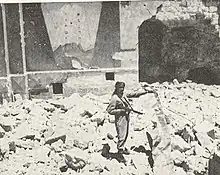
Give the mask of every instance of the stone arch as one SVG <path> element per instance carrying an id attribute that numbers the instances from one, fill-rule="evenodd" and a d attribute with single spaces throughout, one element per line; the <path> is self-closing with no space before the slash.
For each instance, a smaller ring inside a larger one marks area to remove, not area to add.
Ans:
<path id="1" fill-rule="evenodd" d="M 149 71 L 153 74 L 154 74 L 153 66 L 158 67 L 162 61 L 162 57 L 163 39 L 165 32 L 165 30 L 164 30 L 166 26 L 159 20 L 155 19 L 148 19 L 143 22 L 140 26 L 139 30 L 138 31 L 138 37 L 139 59 L 139 81 L 142 82 L 147 82 L 151 83 L 156 81 L 153 75 L 149 75 Z"/>

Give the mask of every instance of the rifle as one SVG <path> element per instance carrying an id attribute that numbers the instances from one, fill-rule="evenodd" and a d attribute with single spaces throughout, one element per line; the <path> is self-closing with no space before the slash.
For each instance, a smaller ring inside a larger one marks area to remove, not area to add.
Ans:
<path id="1" fill-rule="evenodd" d="M 125 100 L 129 107 L 129 110 L 133 112 L 138 114 L 143 115 L 144 113 L 136 110 L 134 109 L 133 108 L 126 98 L 124 98 L 122 99 L 126 99 Z"/>

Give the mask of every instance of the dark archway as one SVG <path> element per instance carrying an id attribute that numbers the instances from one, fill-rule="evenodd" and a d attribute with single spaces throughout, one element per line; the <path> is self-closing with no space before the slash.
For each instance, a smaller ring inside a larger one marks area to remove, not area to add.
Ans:
<path id="1" fill-rule="evenodd" d="M 208 85 L 212 85 L 214 84 L 219 85 L 219 79 L 217 75 L 209 68 L 204 67 L 201 67 L 197 68 L 189 70 L 188 74 L 188 78 L 187 79 L 191 80 L 196 83 Z"/>
<path id="2" fill-rule="evenodd" d="M 162 53 L 163 43 L 162 43 L 165 31 L 165 27 L 166 27 L 160 20 L 154 19 L 149 19 L 145 21 L 141 24 L 141 25 L 138 32 L 139 48 L 139 81 L 142 82 L 147 82 L 151 83 L 157 81 L 154 76 L 149 73 L 150 71 L 153 75 L 154 70 L 148 71 L 149 67 L 155 67 L 160 65 L 162 61 Z"/>

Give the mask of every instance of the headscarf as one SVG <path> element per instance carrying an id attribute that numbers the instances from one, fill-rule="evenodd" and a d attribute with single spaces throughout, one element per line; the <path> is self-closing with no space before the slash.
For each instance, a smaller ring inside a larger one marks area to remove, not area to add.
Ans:
<path id="1" fill-rule="evenodd" d="M 116 89 L 120 87 L 125 87 L 125 83 L 120 81 L 118 81 L 115 83 L 115 87 Z"/>
<path id="2" fill-rule="evenodd" d="M 120 81 L 117 81 L 115 84 L 115 89 L 112 95 L 117 94 L 117 89 L 121 87 L 125 87 L 125 83 Z"/>

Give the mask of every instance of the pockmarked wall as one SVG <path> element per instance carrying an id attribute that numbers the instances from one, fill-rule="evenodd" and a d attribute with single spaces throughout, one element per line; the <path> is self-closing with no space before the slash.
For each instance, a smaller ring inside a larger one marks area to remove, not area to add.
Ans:
<path id="1" fill-rule="evenodd" d="M 82 49 L 87 50 L 93 49 L 95 44 L 97 29 L 98 31 L 98 26 L 101 9 L 101 3 L 99 2 L 88 3 L 87 1 L 83 3 L 45 3 L 41 4 L 42 9 L 50 39 L 53 50 L 54 51 L 60 46 L 64 46 L 65 44 L 69 44 L 73 43 L 77 44 L 81 44 Z"/>
<path id="2" fill-rule="evenodd" d="M 85 69 L 89 68 L 89 65 L 94 53 L 94 49 L 99 22 L 100 15 L 101 9 L 101 2 L 87 2 L 81 3 L 77 2 L 73 3 L 45 3 L 41 4 L 41 6 L 46 24 L 50 40 L 54 54 L 55 60 L 59 68 L 64 69 Z"/>
<path id="3" fill-rule="evenodd" d="M 180 1 L 158 1 L 136 2 L 131 2 L 123 6 L 120 11 L 121 17 L 121 48 L 122 52 L 119 54 L 132 53 L 138 56 L 133 60 L 137 59 L 137 66 L 139 70 L 139 81 L 155 82 L 172 81 L 175 77 L 180 81 L 191 79 L 197 83 L 214 84 L 220 84 L 220 79 L 219 74 L 220 70 L 219 63 L 220 52 L 219 47 L 219 17 L 218 2 L 212 3 L 199 0 L 184 0 Z"/>
<path id="4" fill-rule="evenodd" d="M 189 19 L 196 15 L 197 11 L 203 13 L 206 17 L 210 17 L 212 20 L 212 24 L 218 28 L 218 21 L 217 6 L 212 6 L 208 7 L 200 0 L 184 0 L 180 1 L 141 1 L 143 2 L 137 1 L 132 1 L 127 5 L 121 6 L 120 11 L 120 23 L 121 31 L 120 29 L 121 41 L 121 49 L 136 49 L 138 45 L 138 31 L 140 26 L 145 20 L 149 19 L 154 15 L 156 15 L 156 18 L 160 20 L 164 23 L 170 25 L 166 22 L 172 20 Z M 157 14 L 157 9 L 162 5 L 162 7 Z"/>

